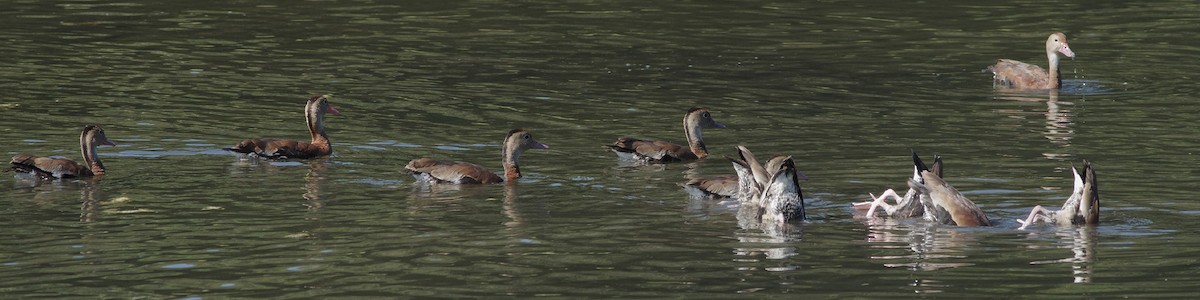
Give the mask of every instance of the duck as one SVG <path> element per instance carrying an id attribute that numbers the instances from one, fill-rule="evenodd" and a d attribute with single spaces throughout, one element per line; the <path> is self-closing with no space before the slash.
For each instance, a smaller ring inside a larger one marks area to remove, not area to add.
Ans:
<path id="1" fill-rule="evenodd" d="M 763 189 L 758 199 L 760 208 L 759 217 L 761 222 L 765 224 L 783 224 L 801 222 L 806 218 L 803 193 L 798 181 L 797 169 L 791 156 L 775 156 L 764 167 L 770 179 L 762 185 Z"/>
<path id="2" fill-rule="evenodd" d="M 690 180 L 682 185 L 691 195 L 703 198 L 722 199 L 734 199 L 747 200 L 753 198 L 746 195 L 752 193 L 750 186 L 755 185 L 759 182 L 766 182 L 766 171 L 758 163 L 751 152 L 743 146 L 737 146 L 739 157 L 725 156 L 733 165 L 736 174 L 718 175 Z M 752 174 L 751 168 L 757 168 L 759 178 L 747 180 L 741 180 L 742 177 Z M 794 175 L 800 180 L 807 180 L 808 176 L 797 170 Z"/>
<path id="3" fill-rule="evenodd" d="M 88 177 L 105 175 L 106 170 L 96 151 L 98 145 L 117 146 L 114 142 L 107 138 L 103 129 L 97 125 L 85 125 L 80 136 L 80 145 L 84 163 L 82 165 L 71 159 L 46 157 L 23 154 L 14 155 L 11 160 L 11 170 L 20 173 L 27 173 L 34 174 L 44 179 Z"/>
<path id="4" fill-rule="evenodd" d="M 918 193 L 924 211 L 923 216 L 927 220 L 942 224 L 967 227 L 986 226 L 991 226 L 991 222 L 978 206 L 928 168 L 914 151 L 912 157 L 919 176 L 921 180 L 909 179 L 907 184 Z"/>
<path id="5" fill-rule="evenodd" d="M 739 144 L 736 148 L 739 157 L 725 156 L 732 163 L 737 179 L 737 196 L 740 203 L 751 205 L 757 205 L 757 198 L 763 189 L 763 185 L 768 183 L 767 171 L 758 161 L 756 157 L 749 149 Z"/>
<path id="6" fill-rule="evenodd" d="M 735 173 L 731 175 L 720 175 L 703 178 L 693 179 L 683 184 L 689 194 L 716 199 L 734 198 L 744 201 L 751 201 L 762 190 L 761 185 L 767 181 L 766 172 L 762 165 L 757 160 L 752 152 L 744 146 L 739 145 L 736 149 L 739 156 L 733 157 L 728 155 L 724 156 L 732 163 Z"/>
<path id="7" fill-rule="evenodd" d="M 440 161 L 425 157 L 412 160 L 407 163 L 405 169 L 422 182 L 433 183 L 472 184 L 491 184 L 505 182 L 514 182 L 522 176 L 518 163 L 520 155 L 527 149 L 549 149 L 547 145 L 535 140 L 526 129 L 517 128 L 509 131 L 501 147 L 504 178 L 476 164 L 458 161 Z"/>
<path id="8" fill-rule="evenodd" d="M 1039 205 L 1034 208 L 1025 220 L 1017 220 L 1021 225 L 1017 230 L 1023 230 L 1039 221 L 1061 225 L 1099 225 L 1100 198 L 1094 169 L 1089 161 L 1084 160 L 1082 173 L 1072 165 L 1072 172 L 1074 176 L 1073 192 L 1058 211 L 1045 208 Z"/>
<path id="9" fill-rule="evenodd" d="M 1075 55 L 1069 46 L 1065 35 L 1061 32 L 1054 32 L 1046 39 L 1045 48 L 1049 64 L 1048 65 L 1049 71 L 1035 65 L 1009 59 L 1000 59 L 993 65 L 987 67 L 984 71 L 991 72 L 994 76 L 993 86 L 1010 89 L 1059 89 L 1061 85 L 1059 66 L 1059 54 L 1073 59 Z"/>
<path id="10" fill-rule="evenodd" d="M 687 181 L 682 186 L 690 192 L 688 193 L 701 198 L 723 199 L 738 198 L 739 182 L 737 174 L 728 174 L 724 175 L 720 175 L 694 179 Z"/>
<path id="11" fill-rule="evenodd" d="M 777 155 L 768 160 L 765 164 L 759 164 L 756 158 L 750 150 L 743 146 L 738 145 L 738 158 L 727 157 L 733 163 L 738 181 L 738 196 L 741 207 L 740 211 L 752 212 L 752 217 L 754 223 L 779 225 L 801 221 L 806 218 L 802 191 L 798 181 L 803 175 L 797 169 L 791 156 Z"/>
<path id="12" fill-rule="evenodd" d="M 607 149 L 615 153 L 622 159 L 634 161 L 653 163 L 662 163 L 697 160 L 707 157 L 709 154 L 703 140 L 701 127 L 718 128 L 718 129 L 727 127 L 713 119 L 708 108 L 696 107 L 688 110 L 684 117 L 684 130 L 688 145 L 684 146 L 664 141 L 647 140 L 625 137 L 618 138 L 612 145 L 606 145 Z"/>
<path id="13" fill-rule="evenodd" d="M 305 107 L 306 123 L 311 135 L 311 142 L 286 139 L 264 138 L 244 140 L 231 147 L 222 149 L 229 151 L 269 159 L 306 159 L 327 156 L 332 153 L 332 148 L 324 126 L 324 117 L 327 112 L 339 116 L 339 111 L 329 104 L 330 95 L 318 95 L 310 98 Z"/>
<path id="14" fill-rule="evenodd" d="M 921 217 L 924 213 L 924 208 L 920 201 L 921 195 L 914 189 L 910 188 L 903 197 L 899 196 L 894 189 L 887 189 L 877 198 L 873 193 L 869 194 L 874 201 L 852 203 L 853 207 L 860 210 L 867 209 L 866 216 L 873 217 L 877 209 L 882 208 L 882 213 L 887 217 L 904 219 L 905 218 Z M 937 177 L 943 178 L 943 163 L 940 156 L 935 156 L 935 161 L 931 169 Z M 919 173 L 920 167 L 914 164 L 914 171 L 911 179 L 923 183 L 923 179 Z M 885 200 L 890 197 L 896 201 L 896 205 L 888 205 Z"/>

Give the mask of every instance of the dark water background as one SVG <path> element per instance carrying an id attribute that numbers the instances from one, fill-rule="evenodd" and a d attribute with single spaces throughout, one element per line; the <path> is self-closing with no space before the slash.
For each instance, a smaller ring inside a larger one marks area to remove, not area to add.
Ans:
<path id="1" fill-rule="evenodd" d="M 0 293 L 8 296 L 151 298 L 442 296 L 680 297 L 778 296 L 867 297 L 925 294 L 949 296 L 1196 297 L 1200 277 L 1197 188 L 1197 66 L 1200 5 L 1190 1 L 1029 1 L 979 5 L 956 1 L 282 1 L 116 2 L 94 1 L 10 1 L 0 12 L 0 154 L 31 153 L 79 158 L 76 141 L 83 124 L 100 124 L 120 146 L 99 150 L 110 172 L 100 183 L 67 180 L 40 184 L 6 174 L 0 185 Z M 724 156 L 740 143 L 762 154 L 791 154 L 811 180 L 803 182 L 811 220 L 794 231 L 779 236 L 738 227 L 734 211 L 718 202 L 692 200 L 676 185 L 692 177 L 731 173 Z M 910 170 L 909 149 L 945 157 L 947 180 L 974 199 L 998 227 L 958 228 L 856 217 L 848 204 L 888 188 L 901 188 Z M 419 156 L 472 161 L 498 170 L 500 140 L 511 127 L 526 127 L 552 149 L 525 153 L 519 185 L 416 188 L 402 165 Z M 694 163 L 644 167 L 623 167 L 599 147 L 621 135 L 682 141 L 680 118 L 692 106 L 707 106 L 729 129 L 704 131 L 715 158 Z M 302 109 L 305 98 L 328 93 L 342 114 L 326 119 L 336 154 L 327 160 L 270 163 L 243 161 L 218 149 L 248 137 L 305 138 Z M 997 94 L 981 69 L 999 57 L 1045 65 L 1041 42 L 1053 31 L 1064 31 L 1078 57 L 1061 63 L 1066 85 L 1060 93 Z M 1084 159 L 1095 161 L 1103 200 L 1102 225 L 1095 228 L 1047 227 L 1018 232 L 1016 221 L 1036 205 L 1059 206 L 1071 189 L 1070 167 Z"/>

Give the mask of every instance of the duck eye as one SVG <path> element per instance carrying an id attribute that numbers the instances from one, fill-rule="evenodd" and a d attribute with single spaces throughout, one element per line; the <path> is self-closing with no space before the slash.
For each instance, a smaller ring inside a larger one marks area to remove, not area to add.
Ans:
<path id="1" fill-rule="evenodd" d="M 706 112 L 701 115 L 706 118 L 710 117 L 709 116 L 709 113 Z"/>
<path id="2" fill-rule="evenodd" d="M 523 139 L 527 139 L 526 140 L 530 139 L 530 135 L 527 134 L 523 136 Z"/>

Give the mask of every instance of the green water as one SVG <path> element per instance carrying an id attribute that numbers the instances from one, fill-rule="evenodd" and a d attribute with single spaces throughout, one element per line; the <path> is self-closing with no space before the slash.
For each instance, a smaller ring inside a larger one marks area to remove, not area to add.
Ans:
<path id="1" fill-rule="evenodd" d="M 110 174 L 98 182 L 67 180 L 39 184 L 5 172 L 0 178 L 0 295 L 25 298 L 459 297 L 532 296 L 656 298 L 669 297 L 886 297 L 890 296 L 1197 297 L 1199 239 L 1194 227 L 1200 207 L 1190 196 L 1197 191 L 1195 79 L 1200 6 L 1192 2 L 1030 1 L 977 5 L 954 1 L 897 2 L 789 1 L 301 1 L 99 2 L 11 1 L 0 13 L 0 116 L 0 154 L 30 153 L 79 159 L 77 137 L 83 124 L 100 124 L 119 146 L 99 149 Z M 803 182 L 810 220 L 782 235 L 741 228 L 729 204 L 691 199 L 677 184 L 698 176 L 732 173 L 725 156 L 741 143 L 761 154 L 789 153 L 810 179 Z M 888 188 L 901 188 L 911 171 L 909 149 L 945 157 L 947 180 L 981 206 L 996 228 L 960 228 L 861 218 L 848 205 Z M 419 156 L 470 161 L 498 170 L 501 139 L 512 128 L 525 127 L 552 149 L 529 151 L 521 159 L 524 176 L 516 186 L 417 187 L 402 165 Z M 692 106 L 705 106 L 728 128 L 703 132 L 714 158 L 693 163 L 643 167 L 624 166 L 600 147 L 622 135 L 682 142 L 681 115 Z M 341 114 L 325 120 L 336 155 L 319 161 L 246 162 L 219 149 L 249 137 L 307 138 L 302 110 L 305 99 L 327 93 Z M 1064 61 L 1062 93 L 995 93 L 983 68 L 999 57 L 1045 65 L 1041 42 L 1053 31 L 1065 31 L 1077 58 Z M 1101 226 L 1090 228 L 1040 226 L 1017 232 L 1018 222 L 1036 205 L 1059 206 L 1070 191 L 1070 167 L 1086 159 L 1095 162 L 1102 200 Z"/>

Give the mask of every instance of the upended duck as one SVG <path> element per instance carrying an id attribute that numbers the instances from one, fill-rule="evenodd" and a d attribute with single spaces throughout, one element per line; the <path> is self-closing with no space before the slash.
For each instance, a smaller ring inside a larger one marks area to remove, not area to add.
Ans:
<path id="1" fill-rule="evenodd" d="M 921 200 L 921 195 L 916 189 L 910 188 L 903 197 L 899 196 L 894 189 L 887 189 L 881 195 L 877 197 L 873 194 L 869 194 L 874 201 L 851 203 L 857 209 L 867 209 L 866 216 L 871 217 L 875 216 L 875 210 L 882 208 L 883 215 L 893 218 L 905 218 L 922 217 L 924 214 L 924 207 Z M 943 178 L 943 163 L 940 156 L 935 156 L 935 161 L 931 169 L 936 177 Z M 920 183 L 924 183 L 924 179 L 920 174 L 921 166 L 916 165 L 917 160 L 914 160 L 913 174 L 911 179 Z M 895 205 L 890 205 L 885 201 L 889 198 L 894 199 L 896 203 Z"/>
<path id="2" fill-rule="evenodd" d="M 534 139 L 528 131 L 518 128 L 510 131 L 501 146 L 502 162 L 505 177 L 501 177 L 476 164 L 458 161 L 441 161 L 424 157 L 412 160 L 405 166 L 406 170 L 419 180 L 429 183 L 476 184 L 492 184 L 506 181 L 513 182 L 522 176 L 519 167 L 519 157 L 527 149 L 548 149 L 548 146 Z"/>
<path id="3" fill-rule="evenodd" d="M 753 184 L 753 182 L 739 180 L 740 176 L 736 174 L 721 175 L 692 179 L 681 185 L 694 197 L 717 199 L 735 198 L 738 199 L 750 199 L 751 197 L 742 195 L 741 191 L 746 190 L 742 185 L 745 184 Z M 743 151 L 744 147 L 739 146 L 739 154 L 740 158 L 726 156 L 732 163 L 736 172 L 749 172 L 750 167 L 746 156 L 750 156 L 749 160 L 754 161 L 753 155 L 747 150 Z M 809 178 L 804 174 L 798 170 L 794 173 L 798 180 L 806 180 Z M 766 170 L 760 170 L 760 174 L 766 174 Z M 756 160 L 753 164 L 757 164 Z M 766 181 L 765 177 L 762 181 Z M 760 168 L 763 166 L 756 166 Z"/>
<path id="4" fill-rule="evenodd" d="M 333 151 L 324 126 L 324 117 L 326 113 L 339 114 L 341 113 L 330 105 L 328 95 L 310 97 L 305 107 L 305 118 L 311 137 L 311 142 L 284 139 L 264 138 L 256 139 L 246 139 L 231 147 L 223 148 L 224 150 L 271 159 L 305 159 L 330 155 Z"/>
<path id="5" fill-rule="evenodd" d="M 917 168 L 917 173 L 921 180 L 909 179 L 908 184 L 920 197 L 924 212 L 924 219 L 943 224 L 969 227 L 978 226 L 991 226 L 990 222 L 982 211 L 970 200 L 932 171 L 921 161 L 917 154 L 913 152 L 914 164 Z"/>
<path id="6" fill-rule="evenodd" d="M 800 222 L 805 219 L 805 208 L 802 190 L 798 182 L 799 178 L 796 166 L 791 156 L 774 156 L 764 165 L 760 165 L 754 155 L 745 146 L 738 146 L 739 158 L 730 157 L 738 177 L 738 196 L 743 209 L 757 209 L 755 216 L 756 221 L 766 224 L 780 224 Z"/>
<path id="7" fill-rule="evenodd" d="M 16 172 L 33 174 L 43 179 L 87 177 L 104 175 L 106 170 L 97 153 L 96 149 L 98 145 L 116 146 L 116 144 L 107 138 L 103 129 L 96 125 L 85 125 L 80 136 L 80 145 L 84 163 L 82 165 L 70 159 L 46 157 L 23 154 L 19 154 L 11 158 L 11 170 Z"/>
<path id="8" fill-rule="evenodd" d="M 625 137 L 618 138 L 612 145 L 606 145 L 607 149 L 617 154 L 620 159 L 653 163 L 661 163 L 696 160 L 706 158 L 709 154 L 704 143 L 701 131 L 701 127 L 720 128 L 726 128 L 726 126 L 714 120 L 706 107 L 690 108 L 684 117 L 684 131 L 687 139 L 688 147 L 669 142 L 653 140 L 647 140 Z"/>
<path id="9" fill-rule="evenodd" d="M 1078 171 L 1073 165 L 1072 170 L 1074 177 L 1073 192 L 1058 211 L 1047 209 L 1042 206 L 1036 206 L 1025 220 L 1017 220 L 1021 225 L 1018 230 L 1023 230 L 1039 221 L 1061 225 L 1095 225 L 1099 223 L 1100 198 L 1094 169 L 1086 159 L 1083 163 L 1083 172 Z"/>

